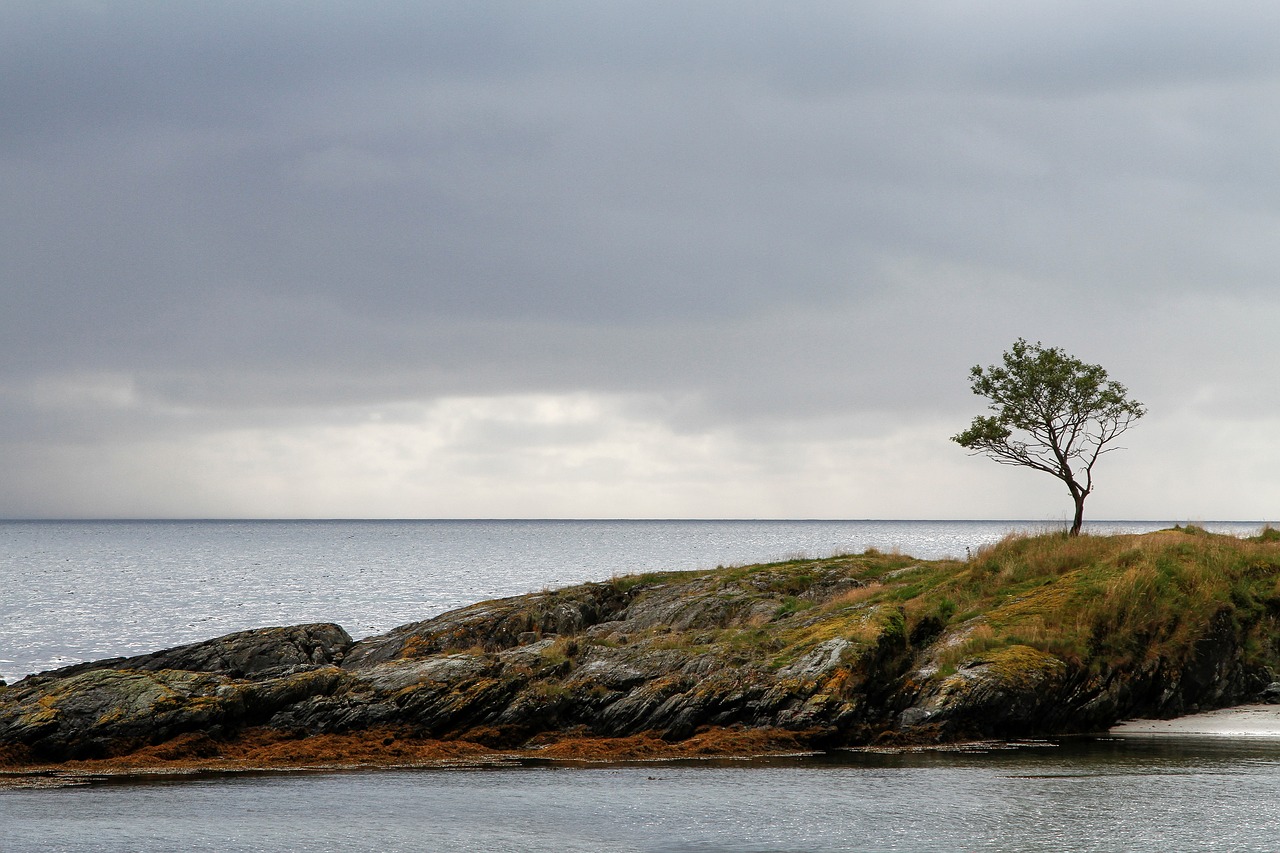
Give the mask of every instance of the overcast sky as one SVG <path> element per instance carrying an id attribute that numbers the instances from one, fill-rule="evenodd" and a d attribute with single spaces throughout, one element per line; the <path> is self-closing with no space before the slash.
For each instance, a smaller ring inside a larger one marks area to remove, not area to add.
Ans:
<path id="1" fill-rule="evenodd" d="M 0 14 L 0 517 L 509 517 L 1070 518 L 1067 490 L 1049 476 L 972 457 L 948 439 L 985 410 L 966 375 L 1025 336 L 1105 366 L 1150 412 L 1099 465 L 1090 519 L 1280 519 L 1280 5 L 1273 2 L 576 2 L 177 2 L 9 0 Z"/>

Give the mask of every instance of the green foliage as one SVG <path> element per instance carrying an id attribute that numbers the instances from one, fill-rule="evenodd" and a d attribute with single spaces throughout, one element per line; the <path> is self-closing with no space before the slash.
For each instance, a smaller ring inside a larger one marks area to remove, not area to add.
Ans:
<path id="1" fill-rule="evenodd" d="M 775 618 L 783 618 L 803 610 L 807 610 L 814 605 L 811 601 L 802 600 L 793 595 L 786 595 L 775 613 Z"/>
<path id="2" fill-rule="evenodd" d="M 709 574 L 709 572 L 697 570 L 690 571 L 660 572 L 651 572 L 627 575 L 616 575 L 608 581 L 620 592 L 629 592 L 637 588 L 686 580 L 693 577 L 700 577 Z"/>
<path id="3" fill-rule="evenodd" d="M 1109 378 L 1106 370 L 1098 365 L 1087 364 L 1055 347 L 1031 344 L 1020 338 L 1003 357 L 1003 365 L 974 366 L 970 373 L 972 392 L 987 399 L 993 415 L 975 417 L 967 429 L 951 438 L 961 446 L 1003 464 L 1021 466 L 1048 473 L 1066 484 L 1077 508 L 1072 534 L 1079 533 L 1084 500 L 1093 490 L 1093 468 L 1099 456 L 1115 447 L 1108 446 L 1146 412 L 1145 406 L 1127 397 L 1127 388 Z"/>

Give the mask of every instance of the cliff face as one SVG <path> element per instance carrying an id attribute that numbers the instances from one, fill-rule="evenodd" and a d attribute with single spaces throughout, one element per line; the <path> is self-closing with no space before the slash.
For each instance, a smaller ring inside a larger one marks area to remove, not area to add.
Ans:
<path id="1" fill-rule="evenodd" d="M 928 561 L 876 553 L 692 573 L 644 575 L 482 603 L 354 643 L 336 624 L 258 629 L 138 657 L 95 662 L 33 676 L 0 690 L 0 749 L 12 759 L 53 761 L 118 755 L 196 732 L 217 743 L 261 727 L 289 738 L 384 730 L 406 738 L 463 740 L 512 748 L 554 733 L 585 737 L 621 737 L 652 732 L 675 742 L 709 726 L 788 730 L 810 746 L 1058 734 L 1101 729 L 1126 716 L 1164 716 L 1259 697 L 1280 665 L 1280 546 L 1270 540 L 1241 541 L 1190 530 L 1144 536 L 1012 539 L 966 562 Z"/>

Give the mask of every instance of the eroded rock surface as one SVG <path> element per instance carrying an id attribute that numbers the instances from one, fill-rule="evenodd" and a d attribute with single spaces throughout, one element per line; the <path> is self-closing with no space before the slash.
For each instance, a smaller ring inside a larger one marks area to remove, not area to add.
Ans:
<path id="1" fill-rule="evenodd" d="M 1021 641 L 1013 633 L 1031 614 L 1043 624 L 1047 605 L 1066 595 L 1067 568 L 1025 585 L 983 612 L 957 615 L 946 572 L 980 575 L 991 568 L 958 562 L 929 564 L 875 552 L 862 555 L 705 572 L 646 575 L 485 602 L 355 642 L 337 625 L 321 624 L 247 631 L 146 655 L 75 665 L 0 687 L 0 748 L 41 761 L 115 755 L 190 733 L 224 739 L 255 726 L 298 737 L 387 730 L 418 738 L 460 739 L 513 748 L 549 733 L 614 738 L 653 732 L 674 741 L 711 726 L 790 730 L 814 746 L 1047 734 L 1101 729 L 1125 716 L 1172 714 L 1260 697 L 1275 678 L 1259 645 L 1280 617 L 1280 602 L 1261 602 L 1248 611 L 1223 609 L 1191 630 L 1185 616 L 1141 640 L 1148 646 L 1080 657 Z M 1111 636 L 1081 627 L 1083 640 L 1105 651 Z M 1175 637 L 1181 645 L 1155 646 L 1158 631 Z"/>

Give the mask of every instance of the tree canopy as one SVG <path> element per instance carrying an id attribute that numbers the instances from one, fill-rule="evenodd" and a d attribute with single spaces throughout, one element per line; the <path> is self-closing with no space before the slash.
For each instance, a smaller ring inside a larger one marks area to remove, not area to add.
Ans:
<path id="1" fill-rule="evenodd" d="M 1112 442 L 1147 412 L 1143 404 L 1128 398 L 1125 386 L 1109 378 L 1106 370 L 1099 365 L 1087 364 L 1056 347 L 1046 348 L 1040 343 L 1030 344 L 1020 337 L 1003 356 L 1003 365 L 975 366 L 970 371 L 972 392 L 988 399 L 992 415 L 975 417 L 967 429 L 951 438 L 960 445 L 1003 464 L 1022 466 L 1048 473 L 1065 483 L 1076 507 L 1070 535 L 1078 535 L 1082 525 L 1084 501 L 1094 488 L 1093 469 L 1100 456 L 1116 448 Z"/>

